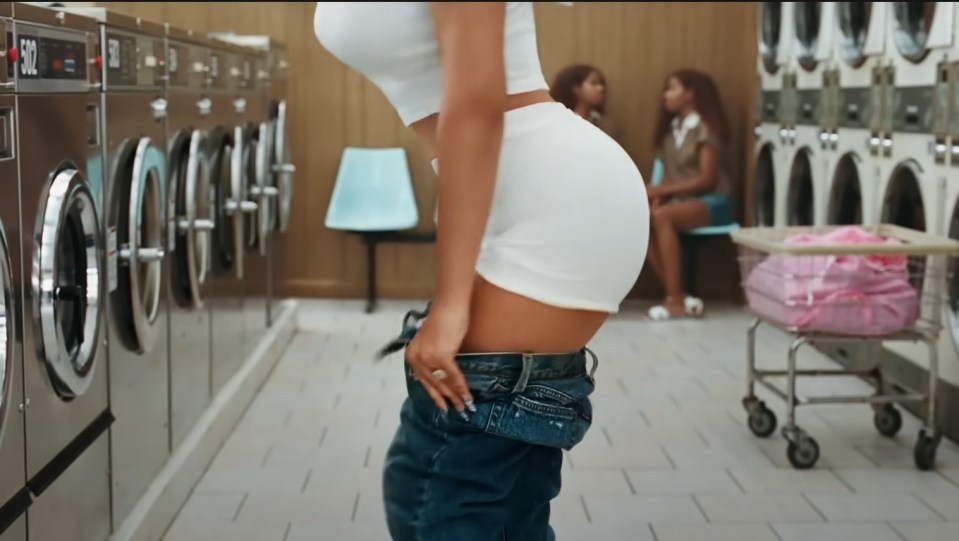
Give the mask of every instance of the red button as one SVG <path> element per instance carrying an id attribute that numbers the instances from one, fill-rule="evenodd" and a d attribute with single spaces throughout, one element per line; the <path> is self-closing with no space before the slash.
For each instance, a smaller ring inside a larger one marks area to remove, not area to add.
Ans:
<path id="1" fill-rule="evenodd" d="M 18 51 L 16 47 L 10 47 L 7 52 L 7 57 L 10 62 L 16 63 L 18 59 Z"/>
<path id="2" fill-rule="evenodd" d="M 98 69 L 102 69 L 103 59 L 102 60 L 102 55 L 97 55 L 95 59 L 95 64 Z"/>

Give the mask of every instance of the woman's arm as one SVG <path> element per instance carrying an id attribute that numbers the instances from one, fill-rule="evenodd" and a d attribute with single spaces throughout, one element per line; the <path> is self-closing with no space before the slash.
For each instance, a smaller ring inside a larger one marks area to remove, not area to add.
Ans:
<path id="1" fill-rule="evenodd" d="M 447 411 L 447 399 L 461 415 L 465 409 L 472 408 L 471 395 L 466 381 L 455 360 L 468 329 L 471 299 L 480 244 L 487 224 L 498 167 L 506 102 L 504 45 L 505 3 L 431 3 L 441 60 L 443 96 L 437 130 L 439 188 L 436 289 L 429 315 L 406 350 L 406 361 L 439 410 Z"/>
<path id="2" fill-rule="evenodd" d="M 696 195 L 713 191 L 718 183 L 718 157 L 716 148 L 713 144 L 705 143 L 700 145 L 699 154 L 699 169 L 700 173 L 697 177 L 681 182 L 664 182 L 659 186 L 655 187 L 653 197 L 664 198 L 683 195 Z"/>
<path id="3" fill-rule="evenodd" d="M 475 275 L 475 267 L 492 200 L 501 144 L 506 98 L 504 47 L 505 2 L 433 2 L 432 7 L 436 36 L 440 47 L 443 95 L 437 133 L 439 170 L 439 212 L 437 242 L 437 277 L 434 307 L 468 311 Z"/>

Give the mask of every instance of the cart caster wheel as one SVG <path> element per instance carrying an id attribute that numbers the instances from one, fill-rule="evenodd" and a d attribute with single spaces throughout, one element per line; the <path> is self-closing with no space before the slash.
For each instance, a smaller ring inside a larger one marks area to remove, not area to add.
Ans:
<path id="1" fill-rule="evenodd" d="M 897 435 L 902 427 L 903 422 L 901 414 L 893 405 L 886 405 L 875 411 L 874 424 L 878 432 L 883 436 L 891 438 Z"/>
<path id="2" fill-rule="evenodd" d="M 809 437 L 804 437 L 795 443 L 790 442 L 787 449 L 787 457 L 795 469 L 808 469 L 814 467 L 820 456 L 820 450 L 817 442 L 813 439 Z"/>
<path id="3" fill-rule="evenodd" d="M 749 428 L 755 436 L 763 438 L 769 437 L 775 432 L 777 425 L 777 420 L 775 414 L 766 407 L 764 403 L 760 402 L 755 410 L 749 413 L 748 420 L 748 424 Z"/>
<path id="4" fill-rule="evenodd" d="M 936 436 L 928 436 L 925 430 L 921 430 L 919 434 L 914 450 L 914 459 L 916 467 L 920 470 L 925 471 L 933 469 L 936 461 L 936 453 L 940 438 Z"/>

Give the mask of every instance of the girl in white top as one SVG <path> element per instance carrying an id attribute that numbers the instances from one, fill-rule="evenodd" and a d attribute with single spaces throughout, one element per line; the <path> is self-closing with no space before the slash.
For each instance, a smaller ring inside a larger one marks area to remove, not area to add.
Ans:
<path id="1" fill-rule="evenodd" d="M 436 285 L 430 313 L 406 349 L 410 395 L 401 414 L 401 425 L 386 461 L 384 489 L 389 527 L 393 539 L 467 541 L 475 539 L 553 539 L 548 524 L 549 499 L 558 491 L 562 451 L 580 440 L 591 416 L 583 382 L 592 390 L 592 376 L 585 371 L 584 347 L 631 289 L 642 267 L 648 238 L 649 214 L 643 179 L 627 153 L 599 129 L 551 99 L 539 63 L 532 3 L 320 2 L 315 13 L 315 34 L 326 49 L 377 85 L 421 141 L 427 158 L 435 158 L 439 179 Z"/>

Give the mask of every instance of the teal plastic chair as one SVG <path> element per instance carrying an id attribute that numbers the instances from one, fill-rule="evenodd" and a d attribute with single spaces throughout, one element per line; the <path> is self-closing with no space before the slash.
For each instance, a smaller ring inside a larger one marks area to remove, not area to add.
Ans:
<path id="1" fill-rule="evenodd" d="M 380 233 L 401 231 L 416 227 L 419 221 L 417 206 L 405 150 L 401 148 L 365 148 L 347 147 L 343 152 L 332 197 L 327 212 L 325 223 L 327 228 L 358 233 L 375 232 Z"/>
<path id="2" fill-rule="evenodd" d="M 359 234 L 367 249 L 367 296 L 366 313 L 372 312 L 376 304 L 376 246 L 381 243 L 435 243 L 435 233 L 402 232 L 417 227 L 419 220 L 418 211 L 405 150 L 401 148 L 365 148 L 347 147 L 343 152 L 333 192 L 325 220 L 326 228 Z"/>
<path id="3" fill-rule="evenodd" d="M 682 242 L 684 263 L 684 285 L 689 295 L 696 296 L 696 270 L 698 261 L 698 250 L 705 241 L 713 237 L 728 235 L 740 228 L 740 224 L 734 223 L 716 226 L 706 226 L 682 233 Z M 655 187 L 662 183 L 664 176 L 664 168 L 661 158 L 657 157 L 654 161 L 650 178 L 650 184 Z"/>

